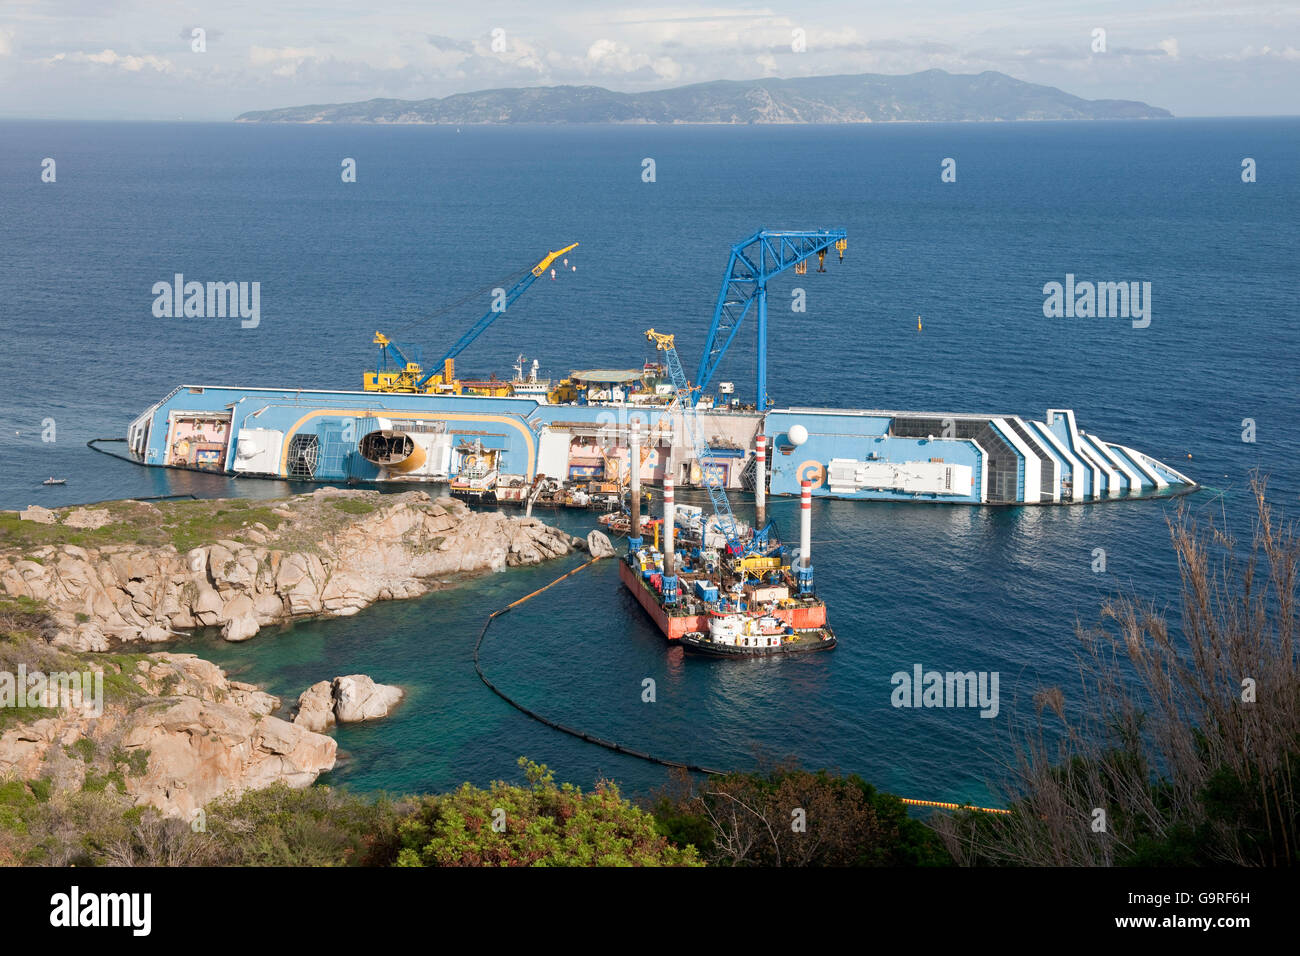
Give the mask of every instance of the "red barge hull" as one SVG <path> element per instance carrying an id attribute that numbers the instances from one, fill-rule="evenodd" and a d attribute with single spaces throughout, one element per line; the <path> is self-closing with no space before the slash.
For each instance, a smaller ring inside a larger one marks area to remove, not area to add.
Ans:
<path id="1" fill-rule="evenodd" d="M 680 614 L 670 615 L 660 601 L 659 594 L 641 579 L 625 559 L 619 558 L 619 573 L 622 583 L 637 599 L 646 612 L 655 622 L 668 641 L 679 641 L 685 634 L 695 631 L 708 632 L 708 614 L 688 615 Z M 825 627 L 827 619 L 826 606 L 820 603 L 809 607 L 778 608 L 773 612 L 774 616 L 798 630 L 807 630 Z"/>

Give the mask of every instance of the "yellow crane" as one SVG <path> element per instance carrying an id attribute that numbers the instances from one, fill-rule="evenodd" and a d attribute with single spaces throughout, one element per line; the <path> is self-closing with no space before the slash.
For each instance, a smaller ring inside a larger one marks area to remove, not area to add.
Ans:
<path id="1" fill-rule="evenodd" d="M 459 393 L 460 385 L 455 376 L 454 359 L 497 319 L 521 295 L 560 258 L 580 245 L 575 242 L 544 257 L 507 291 L 495 299 L 491 308 L 439 360 L 431 371 L 426 372 L 418 359 L 413 359 L 381 332 L 376 331 L 372 343 L 380 346 L 379 364 L 375 371 L 364 373 L 363 388 L 368 391 L 423 393 Z"/>

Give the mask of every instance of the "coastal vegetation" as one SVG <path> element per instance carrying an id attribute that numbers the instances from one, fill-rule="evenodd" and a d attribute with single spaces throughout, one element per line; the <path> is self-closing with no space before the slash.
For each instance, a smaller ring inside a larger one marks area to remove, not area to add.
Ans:
<path id="1" fill-rule="evenodd" d="M 1181 573 L 1181 609 L 1175 624 L 1148 599 L 1124 593 L 1104 603 L 1098 626 L 1079 629 L 1078 690 L 1045 689 L 1036 698 L 1034 716 L 1021 729 L 1005 785 L 1010 815 L 955 814 L 934 818 L 952 856 L 967 865 L 1294 866 L 1300 863 L 1300 819 L 1295 798 L 1300 790 L 1300 668 L 1297 661 L 1295 601 L 1300 545 L 1295 526 L 1276 517 L 1266 498 L 1264 481 L 1252 481 L 1255 504 L 1253 535 L 1245 550 L 1211 519 L 1199 522 L 1185 509 L 1168 525 Z"/>
<path id="2" fill-rule="evenodd" d="M 901 802 L 856 778 L 787 768 L 761 773 L 737 773 L 693 786 L 684 777 L 646 809 L 631 803 L 611 781 L 599 781 L 591 791 L 556 782 L 549 768 L 520 757 L 525 783 L 492 782 L 485 790 L 467 783 L 446 795 L 364 797 L 322 785 L 294 791 L 282 784 L 213 802 L 190 822 L 133 805 L 120 789 L 122 770 L 77 791 L 57 791 L 42 779 L 0 783 L 0 865 L 413 866 L 898 866 L 943 865 L 951 862 L 931 830 L 908 816 Z M 792 800 L 809 814 L 807 830 L 792 829 L 788 807 Z"/>
<path id="3" fill-rule="evenodd" d="M 910 816 L 899 798 L 882 792 L 856 775 L 840 776 L 824 770 L 812 772 L 787 762 L 765 771 L 731 773 L 698 779 L 679 771 L 652 806 L 658 827 L 677 846 L 695 846 L 708 864 L 727 866 L 945 866 L 952 862 L 933 830 Z"/>
<path id="4" fill-rule="evenodd" d="M 18 512 L 0 512 L 0 549 L 25 551 L 48 545 L 73 545 L 81 547 L 101 547 L 115 545 L 172 546 L 182 553 L 223 538 L 240 539 L 251 529 L 266 534 L 278 528 L 285 515 L 276 511 L 282 501 L 261 505 L 247 500 L 217 500 L 173 500 L 160 507 L 149 502 L 133 501 L 110 502 L 79 510 L 82 514 L 91 516 L 91 520 L 71 524 L 53 521 L 22 519 Z"/>
<path id="5" fill-rule="evenodd" d="M 614 782 L 600 780 L 593 791 L 585 793 L 571 784 L 556 785 L 550 769 L 520 757 L 528 785 L 521 787 L 495 781 L 486 792 L 467 783 L 451 794 L 423 798 L 412 814 L 399 825 L 401 848 L 395 863 L 406 866 L 702 866 L 694 846 L 675 846 L 656 827 L 654 818 L 625 800 Z"/>

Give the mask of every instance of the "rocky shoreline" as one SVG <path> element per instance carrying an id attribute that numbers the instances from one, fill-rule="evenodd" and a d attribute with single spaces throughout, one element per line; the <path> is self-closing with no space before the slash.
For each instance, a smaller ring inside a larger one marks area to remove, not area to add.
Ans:
<path id="1" fill-rule="evenodd" d="M 0 779 L 47 780 L 55 790 L 104 788 L 168 816 L 195 818 L 209 801 L 280 783 L 305 788 L 336 763 L 337 743 L 324 732 L 339 723 L 382 718 L 401 700 L 404 691 L 357 673 L 320 681 L 302 693 L 292 713 L 276 716 L 283 702 L 252 685 L 230 680 L 217 665 L 189 654 L 131 653 L 137 644 L 167 641 L 195 628 L 219 628 L 228 641 L 248 640 L 264 627 L 307 618 L 349 616 L 378 601 L 416 597 L 475 573 L 529 565 L 589 548 L 588 543 L 535 519 L 469 509 L 463 502 L 416 491 L 387 495 L 369 491 L 321 489 L 311 494 L 276 501 L 122 502 L 56 511 L 34 508 L 0 517 L 0 603 L 5 617 L 0 637 L 0 677 L 24 666 L 28 672 L 82 669 L 99 673 L 109 690 L 99 710 L 46 698 L 31 712 L 0 722 Z M 608 542 L 600 538 L 590 548 L 599 554 Z"/>
<path id="2" fill-rule="evenodd" d="M 261 628 L 313 616 L 349 616 L 378 601 L 422 596 L 450 576 L 535 564 L 586 547 L 585 542 L 536 519 L 491 512 L 474 512 L 456 498 L 432 498 L 422 490 L 396 494 L 326 488 L 272 504 L 277 527 L 255 520 L 210 543 L 180 551 L 172 544 L 111 543 L 96 547 L 68 543 L 43 545 L 15 553 L 0 552 L 0 593 L 38 600 L 47 605 L 58 628 L 54 643 L 76 650 L 106 651 L 116 643 L 169 641 L 182 631 L 217 626 L 228 641 L 251 639 Z M 134 502 L 117 509 L 66 509 L 68 514 L 29 509 L 21 517 L 39 523 L 101 531 L 115 524 L 127 525 L 162 509 L 148 502 Z"/>

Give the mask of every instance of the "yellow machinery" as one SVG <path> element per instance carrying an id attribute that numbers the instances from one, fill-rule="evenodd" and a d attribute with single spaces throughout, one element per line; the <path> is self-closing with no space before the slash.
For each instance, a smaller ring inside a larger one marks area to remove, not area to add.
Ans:
<path id="1" fill-rule="evenodd" d="M 372 391 L 434 394 L 461 394 L 461 384 L 455 377 L 455 358 L 499 317 L 521 295 L 560 258 L 578 246 L 574 243 L 556 251 L 551 251 L 507 291 L 495 298 L 491 309 L 454 344 L 435 365 L 433 371 L 425 371 L 417 355 L 413 358 L 381 332 L 376 331 L 372 342 L 380 347 L 379 363 L 374 371 L 367 371 L 363 377 L 363 390 Z"/>

